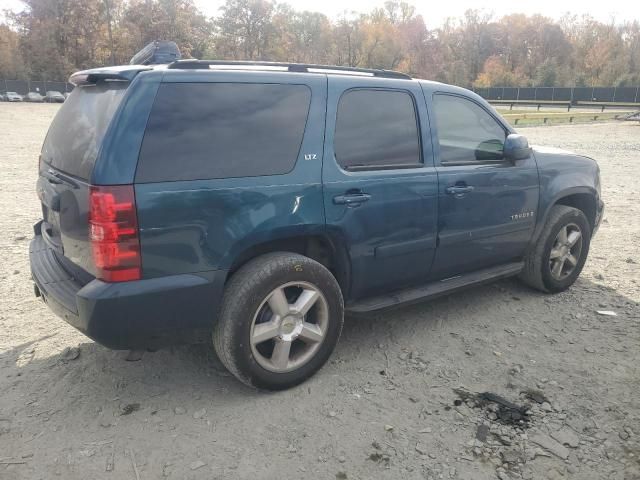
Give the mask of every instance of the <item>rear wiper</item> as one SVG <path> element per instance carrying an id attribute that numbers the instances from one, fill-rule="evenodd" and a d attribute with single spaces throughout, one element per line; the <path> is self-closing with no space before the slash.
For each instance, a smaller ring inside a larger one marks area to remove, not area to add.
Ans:
<path id="1" fill-rule="evenodd" d="M 42 175 L 47 178 L 48 181 L 53 184 L 66 184 L 72 186 L 76 186 L 76 183 L 52 169 L 48 167 L 48 169 L 41 172 Z"/>
<path id="2" fill-rule="evenodd" d="M 62 180 L 59 179 L 58 174 L 54 171 L 50 169 L 41 172 L 43 176 L 47 178 L 50 183 L 59 184 L 63 184 Z"/>

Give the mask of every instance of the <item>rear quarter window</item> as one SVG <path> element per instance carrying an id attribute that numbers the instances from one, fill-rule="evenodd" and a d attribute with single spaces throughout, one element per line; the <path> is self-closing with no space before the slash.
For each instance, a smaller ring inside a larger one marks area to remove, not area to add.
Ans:
<path id="1" fill-rule="evenodd" d="M 42 159 L 44 163 L 71 175 L 85 180 L 89 179 L 98 154 L 102 141 L 113 116 L 119 105 L 129 84 L 122 82 L 104 82 L 96 85 L 77 87 L 61 107 L 54 119 L 47 134 L 42 151 Z"/>
<path id="2" fill-rule="evenodd" d="M 301 85 L 235 83 L 166 83 L 161 85 L 151 112 L 141 149 L 135 182 L 141 183 L 286 174 L 293 169 L 298 156 L 306 125 L 311 96 L 309 87 Z"/>

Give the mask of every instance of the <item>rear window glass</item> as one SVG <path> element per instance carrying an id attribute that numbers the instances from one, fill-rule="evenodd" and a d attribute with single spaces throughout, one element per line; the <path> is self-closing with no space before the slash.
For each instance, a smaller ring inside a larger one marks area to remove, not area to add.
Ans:
<path id="1" fill-rule="evenodd" d="M 42 159 L 45 163 L 64 172 L 83 179 L 88 179 L 95 163 L 101 144 L 109 124 L 125 93 L 128 83 L 118 82 L 104 82 L 97 85 L 77 87 L 61 107 L 52 123 L 43 146 Z"/>
<path id="2" fill-rule="evenodd" d="M 303 136 L 311 98 L 311 90 L 305 85 L 230 83 L 167 83 L 160 86 L 148 123 L 141 150 L 136 177 L 136 182 L 155 182 L 284 174 L 292 170 L 298 156 Z"/>

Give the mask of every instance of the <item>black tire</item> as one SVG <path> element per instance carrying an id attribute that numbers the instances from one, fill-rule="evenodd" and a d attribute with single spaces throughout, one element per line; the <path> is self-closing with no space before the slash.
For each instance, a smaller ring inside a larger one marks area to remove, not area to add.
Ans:
<path id="1" fill-rule="evenodd" d="M 255 258 L 239 269 L 231 278 L 225 288 L 221 310 L 213 331 L 213 340 L 215 349 L 221 361 L 234 376 L 247 385 L 265 390 L 282 390 L 301 383 L 310 377 L 325 364 L 337 344 L 343 325 L 344 308 L 341 290 L 336 280 L 329 270 L 319 263 L 307 257 L 293 253 L 280 252 L 268 254 Z M 274 290 L 292 282 L 304 282 L 313 285 L 322 295 L 324 312 L 329 315 L 323 338 L 312 357 L 297 369 L 285 372 L 272 372 L 263 367 L 254 355 L 250 341 L 253 321 L 259 310 L 264 308 L 264 302 Z"/>
<path id="2" fill-rule="evenodd" d="M 520 275 L 520 279 L 526 284 L 543 292 L 556 293 L 564 291 L 574 283 L 582 271 L 588 255 L 591 237 L 591 227 L 584 213 L 578 209 L 562 205 L 557 205 L 552 207 L 545 225 L 535 246 L 533 246 L 525 258 L 525 265 Z M 581 231 L 581 248 L 580 255 L 574 268 L 565 278 L 557 279 L 552 274 L 550 262 L 551 252 L 559 232 L 568 225 L 576 225 Z"/>

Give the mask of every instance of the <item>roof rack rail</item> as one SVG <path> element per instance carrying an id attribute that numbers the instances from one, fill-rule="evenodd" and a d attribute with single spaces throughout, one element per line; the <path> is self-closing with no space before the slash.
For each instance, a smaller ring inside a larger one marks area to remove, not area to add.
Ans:
<path id="1" fill-rule="evenodd" d="M 234 61 L 185 59 L 176 61 L 169 64 L 167 68 L 172 69 L 204 69 L 210 66 L 267 67 L 274 67 L 285 68 L 290 72 L 316 73 L 311 70 L 322 70 L 327 71 L 359 74 L 368 74 L 375 77 L 401 79 L 405 79 L 409 80 L 413 77 L 403 73 L 391 70 L 362 68 L 313 64 L 292 63 L 282 62 L 252 61 Z"/>

